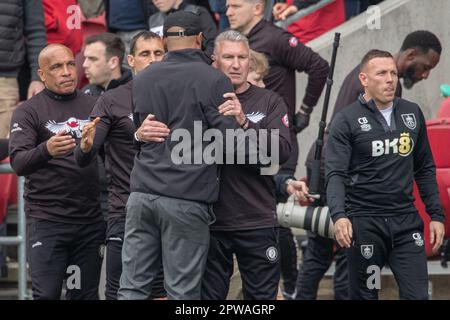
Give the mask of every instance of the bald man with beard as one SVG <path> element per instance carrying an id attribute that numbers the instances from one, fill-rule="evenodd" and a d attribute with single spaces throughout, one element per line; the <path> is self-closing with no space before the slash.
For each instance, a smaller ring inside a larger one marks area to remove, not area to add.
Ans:
<path id="1" fill-rule="evenodd" d="M 67 279 L 66 299 L 98 299 L 98 289 L 105 235 L 105 223 L 100 212 L 97 162 L 93 162 L 82 168 L 76 164 L 73 152 L 80 140 L 83 127 L 87 123 L 94 104 L 95 99 L 76 90 L 77 77 L 74 57 L 70 49 L 62 45 L 53 44 L 46 47 L 40 52 L 38 74 L 45 87 L 43 91 L 24 103 L 15 110 L 12 117 L 10 137 L 10 148 L 11 166 L 19 176 L 25 176 L 25 210 L 27 222 L 27 249 L 34 299 L 60 299 L 64 279 Z"/>

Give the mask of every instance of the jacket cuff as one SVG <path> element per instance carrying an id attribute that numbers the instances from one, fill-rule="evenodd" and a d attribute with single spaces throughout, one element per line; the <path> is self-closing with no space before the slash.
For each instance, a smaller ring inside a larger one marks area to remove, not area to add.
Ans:
<path id="1" fill-rule="evenodd" d="M 39 146 L 40 153 L 43 159 L 48 160 L 52 159 L 52 157 L 49 152 L 47 148 L 47 141 L 43 141 Z"/>
<path id="2" fill-rule="evenodd" d="M 331 218 L 333 222 L 334 223 L 341 218 L 347 218 L 349 217 L 345 214 L 347 213 L 342 212 L 340 213 L 338 213 L 331 216 Z"/>
<path id="3" fill-rule="evenodd" d="M 433 214 L 429 217 L 431 217 L 431 221 L 435 221 L 444 223 L 445 221 L 445 216 L 442 214 Z"/>

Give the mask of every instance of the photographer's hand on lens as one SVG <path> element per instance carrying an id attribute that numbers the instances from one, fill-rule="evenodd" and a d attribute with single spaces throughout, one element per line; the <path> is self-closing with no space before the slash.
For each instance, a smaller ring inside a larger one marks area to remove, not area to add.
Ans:
<path id="1" fill-rule="evenodd" d="M 170 134 L 170 130 L 167 125 L 161 122 L 155 120 L 156 118 L 154 114 L 149 114 L 143 122 L 136 132 L 136 134 L 138 141 L 145 142 L 163 142 L 165 137 L 166 137 Z"/>
<path id="2" fill-rule="evenodd" d="M 301 181 L 294 180 L 290 180 L 286 188 L 287 193 L 291 194 L 289 195 L 294 195 L 297 200 L 300 201 L 305 202 L 309 201 L 308 198 L 308 188 L 305 182 Z"/>

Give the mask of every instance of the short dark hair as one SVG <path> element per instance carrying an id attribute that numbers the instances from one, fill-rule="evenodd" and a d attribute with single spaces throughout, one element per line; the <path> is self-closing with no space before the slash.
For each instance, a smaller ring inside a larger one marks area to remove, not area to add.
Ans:
<path id="1" fill-rule="evenodd" d="M 120 37 L 112 33 L 105 32 L 105 33 L 98 34 L 88 37 L 85 41 L 85 45 L 94 44 L 92 43 L 100 42 L 104 44 L 106 48 L 105 49 L 105 57 L 108 59 L 115 56 L 119 58 L 120 63 L 122 63 L 125 53 L 125 47 L 123 42 Z"/>
<path id="2" fill-rule="evenodd" d="M 404 51 L 408 49 L 413 48 L 419 49 L 422 53 L 426 54 L 431 49 L 438 53 L 440 56 L 442 49 L 442 47 L 440 42 L 436 35 L 428 31 L 423 30 L 419 30 L 411 33 L 407 35 L 407 36 L 404 40 L 402 45 L 400 51 Z"/>
<path id="3" fill-rule="evenodd" d="M 376 49 L 371 49 L 373 50 L 370 50 L 365 54 L 360 63 L 360 70 L 362 70 L 365 65 L 371 60 L 377 58 L 393 58 L 392 54 L 390 52 Z"/>
<path id="4" fill-rule="evenodd" d="M 155 32 L 149 31 L 141 31 L 132 38 L 130 45 L 130 55 L 135 55 L 136 45 L 137 41 L 141 38 L 145 40 L 154 39 L 160 39 L 161 41 L 161 37 L 157 34 Z"/>

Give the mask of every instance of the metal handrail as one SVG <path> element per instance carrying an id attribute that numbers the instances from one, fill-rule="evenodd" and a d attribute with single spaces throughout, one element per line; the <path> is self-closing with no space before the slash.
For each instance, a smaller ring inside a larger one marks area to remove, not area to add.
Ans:
<path id="1" fill-rule="evenodd" d="M 18 182 L 18 198 L 17 213 L 18 217 L 17 226 L 18 224 L 17 236 L 8 236 L 0 237 L 0 244 L 9 245 L 18 245 L 18 296 L 19 300 L 24 300 L 29 298 L 27 291 L 27 282 L 26 259 L 26 227 L 25 223 L 24 200 L 23 196 L 24 194 L 24 177 L 19 177 Z M 0 164 L 0 174 L 6 174 L 15 173 L 9 164 Z"/>
<path id="2" fill-rule="evenodd" d="M 275 23 L 276 26 L 286 29 L 289 25 L 317 10 L 331 3 L 334 0 L 322 0 L 317 3 L 299 11 L 291 16 L 290 16 L 284 20 L 280 20 L 276 22 Z"/>

